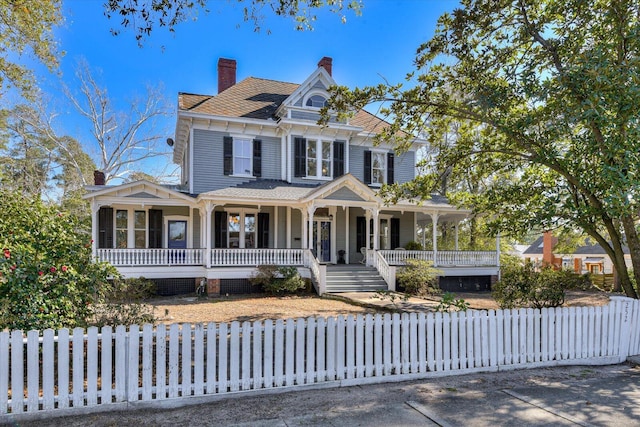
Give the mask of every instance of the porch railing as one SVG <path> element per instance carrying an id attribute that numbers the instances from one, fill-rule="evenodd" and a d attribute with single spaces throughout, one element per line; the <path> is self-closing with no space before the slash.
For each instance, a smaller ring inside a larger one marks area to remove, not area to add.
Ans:
<path id="1" fill-rule="evenodd" d="M 168 266 L 178 266 L 203 265 L 204 259 L 203 254 L 204 250 L 200 249 L 170 249 L 165 248 L 161 249 L 97 249 L 97 255 L 99 260 L 108 262 L 115 266 L 153 266 L 157 265 Z"/>
<path id="2" fill-rule="evenodd" d="M 406 258 L 413 258 L 433 262 L 434 266 L 444 267 L 451 266 L 498 266 L 498 253 L 495 251 L 439 251 L 435 252 L 435 260 L 433 251 L 394 250 L 380 250 L 379 252 L 390 265 L 403 265 Z"/>
<path id="3" fill-rule="evenodd" d="M 296 266 L 305 266 L 305 249 L 211 249 L 211 267 L 222 266 L 228 267 L 239 266 L 255 266 L 267 264 L 275 265 Z"/>

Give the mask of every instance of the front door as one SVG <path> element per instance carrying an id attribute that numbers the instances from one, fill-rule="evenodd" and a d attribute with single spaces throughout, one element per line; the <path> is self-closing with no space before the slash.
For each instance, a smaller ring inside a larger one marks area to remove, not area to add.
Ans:
<path id="1" fill-rule="evenodd" d="M 317 220 L 319 221 L 314 221 L 314 244 L 313 246 L 316 252 L 316 256 L 319 261 L 327 263 L 331 261 L 331 221 Z"/>
<path id="2" fill-rule="evenodd" d="M 168 248 L 173 249 L 186 249 L 187 245 L 187 222 L 182 220 L 169 220 L 168 223 Z"/>

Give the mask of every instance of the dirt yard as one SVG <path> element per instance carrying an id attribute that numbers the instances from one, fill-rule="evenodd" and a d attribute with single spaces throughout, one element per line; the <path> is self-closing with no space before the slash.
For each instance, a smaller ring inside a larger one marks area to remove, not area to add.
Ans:
<path id="1" fill-rule="evenodd" d="M 185 296 L 157 299 L 148 302 L 155 308 L 155 315 L 161 323 L 182 323 L 247 321 L 307 317 L 316 316 L 321 317 L 365 313 L 375 313 L 383 310 L 375 307 L 377 300 L 363 298 L 361 301 L 365 306 L 327 298 L 322 298 L 315 296 L 302 296 L 270 297 L 262 295 L 244 295 L 216 298 L 199 298 L 192 296 Z M 608 301 L 609 293 L 595 292 L 569 291 L 567 295 L 565 306 L 605 305 Z M 489 292 L 484 293 L 465 293 L 457 294 L 457 298 L 461 298 L 470 303 L 472 309 L 495 309 L 499 308 Z"/>

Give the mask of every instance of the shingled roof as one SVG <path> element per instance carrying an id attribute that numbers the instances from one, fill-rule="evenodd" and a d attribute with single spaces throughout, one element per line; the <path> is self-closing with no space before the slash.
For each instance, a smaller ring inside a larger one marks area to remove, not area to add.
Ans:
<path id="1" fill-rule="evenodd" d="M 237 117 L 265 120 L 276 120 L 275 113 L 280 106 L 299 86 L 298 84 L 277 81 L 252 77 L 249 77 L 223 91 L 217 95 L 202 95 L 186 93 L 179 93 L 178 104 L 179 110 L 212 115 L 239 118 Z M 365 132 L 376 133 L 389 126 L 387 122 L 364 110 L 359 110 L 350 121 L 351 125 L 361 127 Z"/>

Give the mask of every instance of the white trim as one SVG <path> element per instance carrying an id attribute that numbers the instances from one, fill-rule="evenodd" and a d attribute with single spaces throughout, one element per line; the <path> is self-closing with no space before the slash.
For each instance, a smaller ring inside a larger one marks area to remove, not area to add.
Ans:
<path id="1" fill-rule="evenodd" d="M 189 176 L 189 191 L 192 195 L 194 192 L 194 140 L 193 133 L 192 129 L 189 133 L 189 164 L 188 168 Z"/>
<path id="2" fill-rule="evenodd" d="M 307 92 L 303 95 L 302 100 L 301 106 L 306 110 L 310 110 L 314 112 L 319 112 L 322 107 L 307 106 L 306 104 L 310 98 L 317 95 L 323 97 L 326 103 L 329 98 L 329 93 L 325 90 L 316 88 Z"/>
<path id="3" fill-rule="evenodd" d="M 281 145 L 280 149 L 281 153 L 280 157 L 281 157 L 280 161 L 281 169 L 281 180 L 286 181 L 287 179 L 287 172 L 289 165 L 289 156 L 287 150 L 288 143 L 287 142 L 289 135 L 282 134 L 281 139 Z"/>
<path id="4" fill-rule="evenodd" d="M 274 205 L 273 209 L 274 213 L 273 218 L 274 227 L 273 225 L 273 248 L 277 249 L 279 246 L 278 242 L 279 236 L 279 207 Z"/>

